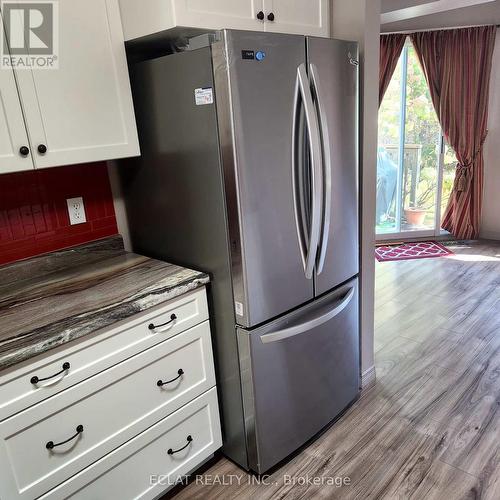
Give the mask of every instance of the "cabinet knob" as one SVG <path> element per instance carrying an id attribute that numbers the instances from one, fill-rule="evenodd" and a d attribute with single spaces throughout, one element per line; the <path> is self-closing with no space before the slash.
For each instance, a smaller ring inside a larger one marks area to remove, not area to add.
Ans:
<path id="1" fill-rule="evenodd" d="M 20 155 L 25 157 L 28 156 L 29 152 L 29 148 L 26 146 L 21 146 L 19 150 Z"/>
<path id="2" fill-rule="evenodd" d="M 263 21 L 265 16 L 263 11 L 259 11 L 256 16 L 258 20 L 259 20 Z"/>
<path id="3" fill-rule="evenodd" d="M 42 144 L 41 144 L 39 145 L 38 145 L 37 149 L 40 154 L 45 154 L 47 152 L 47 148 L 46 145 Z"/>
<path id="4" fill-rule="evenodd" d="M 272 22 L 276 19 L 275 18 L 274 12 L 273 14 L 272 12 L 268 14 L 267 19 Z"/>

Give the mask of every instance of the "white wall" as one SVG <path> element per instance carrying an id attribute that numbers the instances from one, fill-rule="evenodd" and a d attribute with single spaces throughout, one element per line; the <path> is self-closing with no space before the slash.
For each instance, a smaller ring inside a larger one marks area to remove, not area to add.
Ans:
<path id="1" fill-rule="evenodd" d="M 485 164 L 484 171 L 484 191 L 482 217 L 481 223 L 480 236 L 484 238 L 496 239 L 500 240 L 500 153 L 499 149 L 500 145 L 500 30 L 497 30 L 496 42 L 493 57 L 492 71 L 490 85 L 488 128 L 488 135 L 484 147 L 484 160 Z"/>
<path id="2" fill-rule="evenodd" d="M 360 96 L 361 100 L 360 143 L 360 165 L 361 175 L 360 180 L 361 204 L 361 366 L 364 385 L 371 382 L 374 376 L 374 303 L 375 261 L 374 257 L 375 235 L 376 179 L 377 127 L 378 105 L 379 58 L 380 0 L 332 0 L 332 37 L 359 41 L 360 47 Z"/>
<path id="3" fill-rule="evenodd" d="M 128 223 L 125 203 L 122 195 L 122 191 L 117 170 L 120 166 L 117 161 L 112 160 L 107 162 L 108 174 L 113 195 L 114 207 L 118 230 L 123 239 L 125 250 L 132 251 L 132 248 Z"/>

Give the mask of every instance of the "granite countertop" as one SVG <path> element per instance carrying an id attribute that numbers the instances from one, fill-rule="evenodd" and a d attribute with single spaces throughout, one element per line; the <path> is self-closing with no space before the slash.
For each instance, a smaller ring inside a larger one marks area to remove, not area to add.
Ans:
<path id="1" fill-rule="evenodd" d="M 124 251 L 122 237 L 116 236 L 91 243 L 52 253 L 0 267 L 0 371 L 6 368 L 68 342 L 89 334 L 208 283 L 209 277 L 204 273 Z"/>

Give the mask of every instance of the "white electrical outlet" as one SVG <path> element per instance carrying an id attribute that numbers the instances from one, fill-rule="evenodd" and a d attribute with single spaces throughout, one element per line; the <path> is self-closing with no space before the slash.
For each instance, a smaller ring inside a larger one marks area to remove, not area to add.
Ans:
<path id="1" fill-rule="evenodd" d="M 71 225 L 80 224 L 86 222 L 86 217 L 84 205 L 82 197 L 71 198 L 66 200 L 67 202 L 68 212 Z"/>

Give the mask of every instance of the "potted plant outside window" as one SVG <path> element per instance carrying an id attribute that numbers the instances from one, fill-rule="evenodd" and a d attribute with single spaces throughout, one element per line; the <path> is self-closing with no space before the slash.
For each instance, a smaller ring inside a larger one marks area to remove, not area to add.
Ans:
<path id="1" fill-rule="evenodd" d="M 434 202 L 435 190 L 436 186 L 435 182 L 426 183 L 425 188 L 418 195 L 414 204 L 409 204 L 404 210 L 406 222 L 410 225 L 415 226 L 422 226 L 424 223 L 426 215 L 429 210 L 432 206 Z"/>

